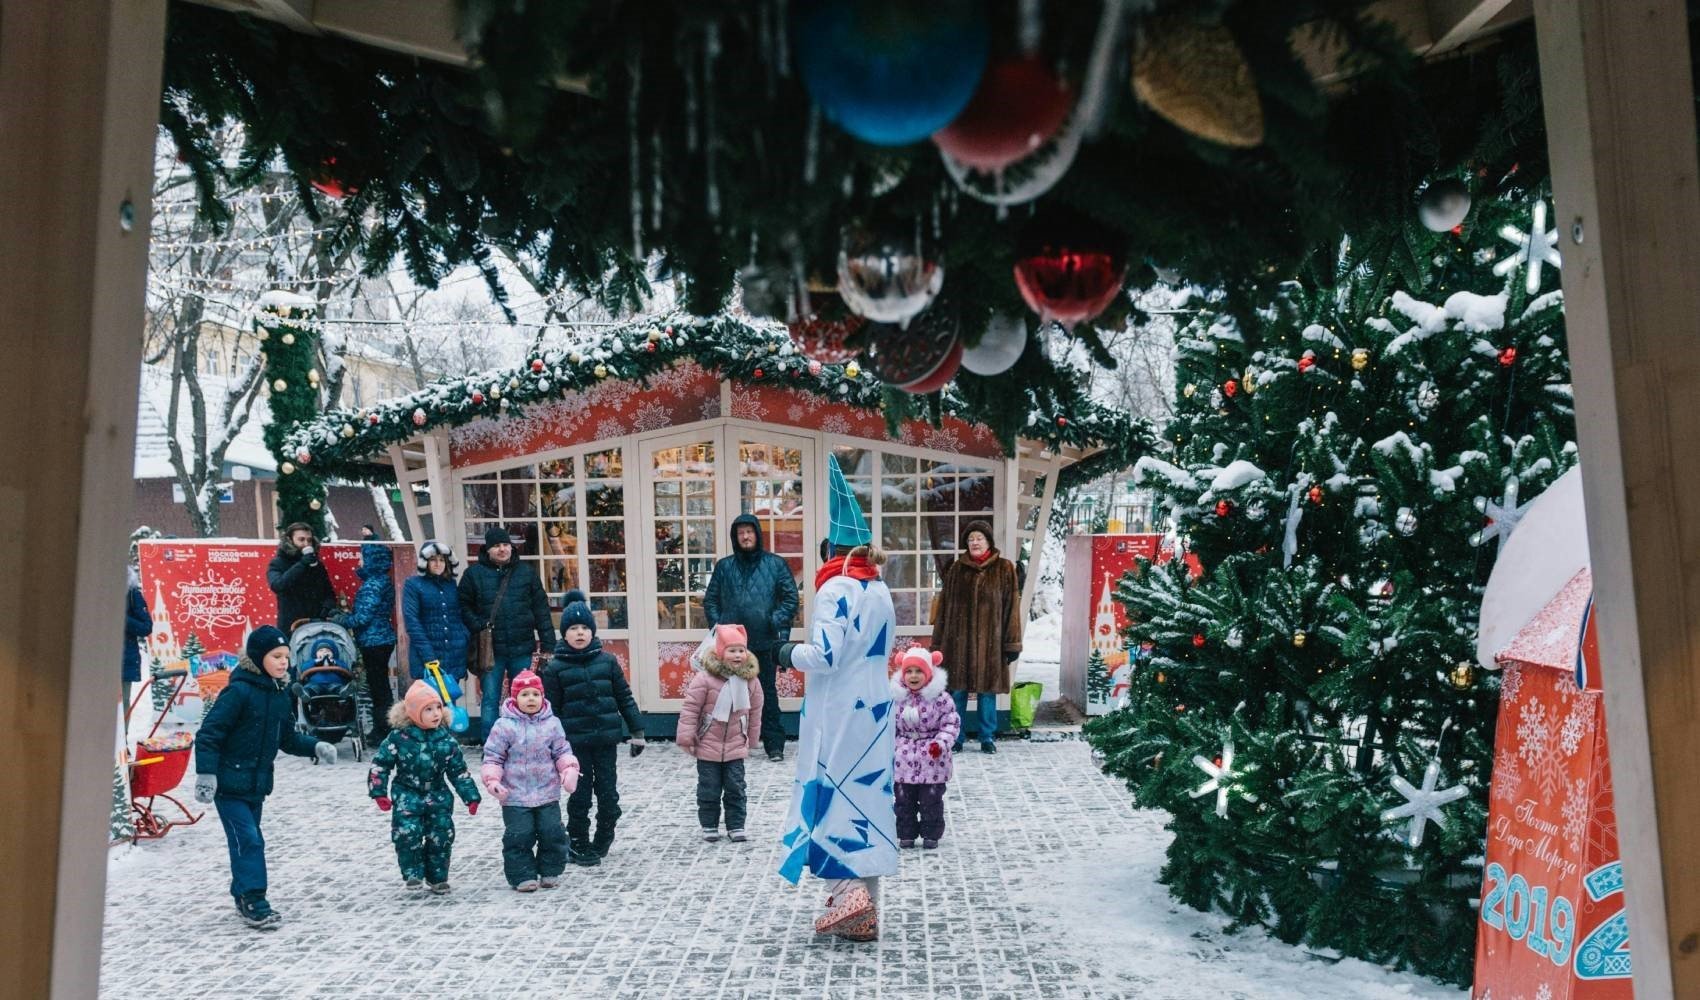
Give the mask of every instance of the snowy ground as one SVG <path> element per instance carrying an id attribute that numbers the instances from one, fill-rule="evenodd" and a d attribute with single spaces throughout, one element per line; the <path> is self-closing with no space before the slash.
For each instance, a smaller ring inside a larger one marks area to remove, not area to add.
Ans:
<path id="1" fill-rule="evenodd" d="M 1161 814 L 1134 811 L 1119 786 L 1095 772 L 1085 743 L 1005 743 L 996 757 L 964 754 L 948 798 L 947 838 L 938 852 L 905 852 L 900 874 L 886 881 L 883 938 L 871 946 L 816 939 L 809 925 L 824 893 L 817 882 L 796 890 L 774 875 L 791 766 L 751 762 L 751 843 L 704 845 L 696 835 L 693 763 L 669 744 L 620 765 L 624 817 L 613 853 L 599 869 L 569 869 L 563 888 L 523 897 L 508 890 L 499 870 L 500 816 L 459 814 L 452 895 L 432 898 L 403 892 L 388 841 L 388 820 L 364 798 L 364 766 L 346 761 L 328 769 L 280 757 L 277 787 L 265 813 L 273 902 L 286 921 L 275 933 L 241 927 L 229 902 L 223 839 L 215 815 L 152 844 L 112 851 L 102 970 L 103 997 L 238 997 L 249 1000 L 345 997 L 729 997 L 1128 998 L 1297 1000 L 1462 997 L 1426 981 L 1352 961 L 1329 963 L 1252 933 L 1225 934 L 1218 919 L 1175 906 L 1155 881 L 1166 839 Z"/>

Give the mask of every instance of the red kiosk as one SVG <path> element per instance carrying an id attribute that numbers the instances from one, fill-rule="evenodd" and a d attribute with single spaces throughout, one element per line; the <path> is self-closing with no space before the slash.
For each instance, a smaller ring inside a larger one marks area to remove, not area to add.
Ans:
<path id="1" fill-rule="evenodd" d="M 1485 858 L 1473 997 L 1540 997 L 1544 1000 L 1626 1000 L 1632 996 L 1628 935 L 1598 659 L 1591 614 L 1592 581 L 1587 562 L 1579 472 L 1572 469 L 1533 503 L 1500 557 L 1484 597 L 1479 657 L 1485 666 L 1503 670 Z"/>

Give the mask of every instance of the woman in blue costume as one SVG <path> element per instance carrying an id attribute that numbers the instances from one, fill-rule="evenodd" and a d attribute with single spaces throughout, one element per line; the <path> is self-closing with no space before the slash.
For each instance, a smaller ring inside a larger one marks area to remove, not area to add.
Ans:
<path id="1" fill-rule="evenodd" d="M 807 642 L 782 644 L 777 655 L 779 663 L 805 673 L 806 693 L 800 725 L 797 769 L 783 843 L 786 849 L 779 873 L 795 885 L 805 870 L 832 883 L 825 914 L 816 921 L 815 930 L 855 940 L 874 940 L 878 933 L 879 878 L 898 870 L 893 777 L 895 734 L 887 667 L 896 628 L 891 596 L 879 574 L 885 555 L 872 545 L 872 535 L 835 459 L 829 456 L 830 529 L 824 550 Z"/>

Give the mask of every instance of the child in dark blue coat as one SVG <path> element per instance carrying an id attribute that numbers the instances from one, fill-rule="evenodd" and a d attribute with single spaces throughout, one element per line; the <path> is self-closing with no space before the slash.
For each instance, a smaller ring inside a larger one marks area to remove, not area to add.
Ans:
<path id="1" fill-rule="evenodd" d="M 338 759 L 334 746 L 294 730 L 288 684 L 290 662 L 288 641 L 278 628 L 263 625 L 248 636 L 245 658 L 232 673 L 231 680 L 210 709 L 196 736 L 196 800 L 214 804 L 226 835 L 232 874 L 230 889 L 239 915 L 251 928 L 274 929 L 282 919 L 268 904 L 264 838 L 260 830 L 262 807 L 273 786 L 273 762 L 278 750 L 330 764 Z"/>

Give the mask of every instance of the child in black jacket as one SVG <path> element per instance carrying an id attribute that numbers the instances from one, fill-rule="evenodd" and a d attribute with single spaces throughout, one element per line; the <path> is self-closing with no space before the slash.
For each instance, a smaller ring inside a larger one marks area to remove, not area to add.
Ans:
<path id="1" fill-rule="evenodd" d="M 603 650 L 597 637 L 595 621 L 583 592 L 569 591 L 561 620 L 563 636 L 544 672 L 545 697 L 561 721 L 567 739 L 579 761 L 582 776 L 569 798 L 567 826 L 571 862 L 583 866 L 597 865 L 612 844 L 619 815 L 616 767 L 617 747 L 630 731 L 630 753 L 634 758 L 646 748 L 642 719 L 628 682 L 616 658 Z M 590 808 L 593 795 L 597 805 L 595 837 L 590 836 Z"/>
<path id="2" fill-rule="evenodd" d="M 196 737 L 196 800 L 214 804 L 226 835 L 232 874 L 230 890 L 241 918 L 252 928 L 274 929 L 282 919 L 268 904 L 264 843 L 260 828 L 262 807 L 273 786 L 273 761 L 278 751 L 335 764 L 336 748 L 295 730 L 287 681 L 290 659 L 287 640 L 279 629 L 264 625 L 251 633 L 246 644 L 246 655 L 202 722 Z"/>

